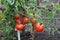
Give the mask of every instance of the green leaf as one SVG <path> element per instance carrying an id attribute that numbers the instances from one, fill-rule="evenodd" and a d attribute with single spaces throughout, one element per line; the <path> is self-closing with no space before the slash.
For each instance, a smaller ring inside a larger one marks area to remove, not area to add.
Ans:
<path id="1" fill-rule="evenodd" d="M 10 32 L 12 29 L 12 27 L 10 26 L 4 26 L 3 24 L 2 29 L 3 31 L 6 36 L 8 36 Z"/>
<path id="2" fill-rule="evenodd" d="M 0 13 L 2 13 L 2 10 L 0 10 Z"/>
<path id="3" fill-rule="evenodd" d="M 49 17 L 53 17 L 53 13 L 51 12 L 49 13 L 48 14 Z"/>
<path id="4" fill-rule="evenodd" d="M 5 15 L 1 13 L 0 14 L 0 24 L 2 24 L 5 20 Z"/>
<path id="5" fill-rule="evenodd" d="M 14 0 L 13 1 L 11 0 L 7 0 L 7 2 L 11 5 L 15 4 L 14 3 Z"/>
<path id="6" fill-rule="evenodd" d="M 58 9 L 60 9 L 60 4 L 57 3 L 55 6 L 56 11 Z"/>
<path id="7" fill-rule="evenodd" d="M 0 4 L 1 2 L 1 0 L 0 0 Z"/>

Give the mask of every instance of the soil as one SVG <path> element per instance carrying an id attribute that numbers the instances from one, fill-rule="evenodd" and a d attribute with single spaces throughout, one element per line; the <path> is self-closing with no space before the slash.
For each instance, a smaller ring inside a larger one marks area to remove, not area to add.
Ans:
<path id="1" fill-rule="evenodd" d="M 39 33 L 35 31 L 34 34 L 34 40 L 60 40 L 60 34 L 56 33 L 54 34 L 56 35 L 48 35 L 48 32 L 47 31 L 41 32 Z M 32 40 L 30 39 L 31 37 L 30 32 L 26 32 L 25 35 L 21 35 L 21 40 Z"/>

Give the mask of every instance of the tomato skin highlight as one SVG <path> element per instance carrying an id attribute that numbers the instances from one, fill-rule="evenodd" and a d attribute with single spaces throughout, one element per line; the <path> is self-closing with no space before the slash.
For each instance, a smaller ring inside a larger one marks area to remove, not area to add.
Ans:
<path id="1" fill-rule="evenodd" d="M 22 24 L 28 24 L 28 18 L 27 17 L 23 17 L 21 21 L 22 21 Z"/>
<path id="2" fill-rule="evenodd" d="M 44 25 L 42 24 L 41 26 L 40 23 L 36 23 L 34 26 L 34 29 L 38 32 L 42 32 L 44 29 Z"/>
<path id="3" fill-rule="evenodd" d="M 14 15 L 15 19 L 19 19 L 20 17 L 20 15 L 18 14 L 16 14 Z"/>
<path id="4" fill-rule="evenodd" d="M 18 30 L 22 31 L 23 29 L 24 31 L 24 27 L 25 28 L 23 24 L 16 24 L 15 28 Z"/>
<path id="5" fill-rule="evenodd" d="M 44 29 L 44 27 L 43 23 L 40 27 L 41 32 L 40 30 L 41 33 Z"/>

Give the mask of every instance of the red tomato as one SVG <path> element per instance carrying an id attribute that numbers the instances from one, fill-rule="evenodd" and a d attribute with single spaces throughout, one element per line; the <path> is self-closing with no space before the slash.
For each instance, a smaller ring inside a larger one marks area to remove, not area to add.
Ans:
<path id="1" fill-rule="evenodd" d="M 21 31 L 25 28 L 23 24 L 16 24 L 16 26 L 15 26 L 17 30 L 20 30 Z"/>
<path id="2" fill-rule="evenodd" d="M 36 23 L 35 25 L 34 23 L 34 29 L 37 29 L 40 25 L 40 23 Z"/>
<path id="3" fill-rule="evenodd" d="M 20 15 L 19 14 L 15 14 L 14 18 L 15 17 L 17 19 L 21 18 L 20 17 Z"/>
<path id="4" fill-rule="evenodd" d="M 28 18 L 27 17 L 23 17 L 22 20 L 23 25 L 24 24 L 28 24 Z"/>
<path id="5" fill-rule="evenodd" d="M 41 26 L 40 23 L 36 23 L 34 26 L 34 29 L 38 32 L 42 32 L 44 29 L 44 25 L 42 24 Z"/>
<path id="6" fill-rule="evenodd" d="M 30 20 L 32 24 L 33 24 L 37 23 L 36 19 L 31 19 L 33 20 Z"/>
<path id="7" fill-rule="evenodd" d="M 21 22 L 21 20 L 20 19 L 16 19 L 16 24 L 20 24 Z"/>

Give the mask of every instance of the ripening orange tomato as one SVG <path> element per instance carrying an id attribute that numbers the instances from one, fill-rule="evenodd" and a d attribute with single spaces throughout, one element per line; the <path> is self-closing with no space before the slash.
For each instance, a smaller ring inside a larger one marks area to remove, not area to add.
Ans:
<path id="1" fill-rule="evenodd" d="M 37 23 L 36 19 L 33 19 L 29 21 L 34 25 L 36 23 Z"/>

